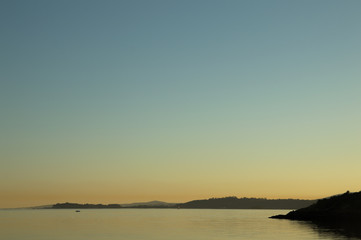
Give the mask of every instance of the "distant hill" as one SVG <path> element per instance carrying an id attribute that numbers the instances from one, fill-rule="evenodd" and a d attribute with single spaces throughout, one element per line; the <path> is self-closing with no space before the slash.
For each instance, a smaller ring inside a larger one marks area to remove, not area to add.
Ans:
<path id="1" fill-rule="evenodd" d="M 37 207 L 33 207 L 33 209 L 42 209 L 46 208 L 59 209 L 93 209 L 126 208 L 186 208 L 209 209 L 297 209 L 306 207 L 316 202 L 316 200 L 283 199 L 250 198 L 225 197 L 223 198 L 213 198 L 201 200 L 196 200 L 184 203 L 169 203 L 160 201 L 140 202 L 125 204 L 88 204 L 71 203 L 67 202 L 65 203 L 58 203 L 54 205 Z"/>
<path id="2" fill-rule="evenodd" d="M 351 193 L 346 191 L 346 193 L 318 200 L 316 203 L 308 207 L 293 211 L 285 215 L 280 215 L 272 216 L 271 218 L 283 219 L 298 220 L 326 221 L 355 221 L 353 220 L 361 221 L 361 192 Z"/>
<path id="3" fill-rule="evenodd" d="M 121 206 L 126 208 L 127 207 L 162 207 L 160 206 L 169 207 L 174 207 L 178 204 L 176 203 L 170 203 L 159 201 L 151 201 L 149 202 L 139 202 L 127 204 L 120 204 Z"/>
<path id="4" fill-rule="evenodd" d="M 179 208 L 187 208 L 210 209 L 296 209 L 309 206 L 317 201 L 315 200 L 310 200 L 288 199 L 276 199 L 254 198 L 246 198 L 228 197 L 223 198 L 213 198 L 202 200 L 196 200 L 185 203 L 179 204 L 176 206 Z"/>
<path id="5" fill-rule="evenodd" d="M 30 209 L 50 209 L 54 206 L 52 205 L 42 205 L 44 206 L 40 206 L 30 207 Z"/>
<path id="6" fill-rule="evenodd" d="M 152 201 L 148 202 L 142 202 L 126 204 L 110 204 L 106 205 L 102 204 L 88 204 L 68 203 L 69 202 L 63 203 L 58 203 L 52 206 L 53 209 L 96 209 L 117 208 L 166 208 L 175 207 L 177 203 L 169 203 L 158 201 Z"/>
<path id="7" fill-rule="evenodd" d="M 64 203 L 58 203 L 52 206 L 53 209 L 94 209 L 113 208 L 121 208 L 121 205 L 119 204 L 110 204 L 106 205 L 100 204 L 85 204 L 71 203 L 68 202 Z"/>

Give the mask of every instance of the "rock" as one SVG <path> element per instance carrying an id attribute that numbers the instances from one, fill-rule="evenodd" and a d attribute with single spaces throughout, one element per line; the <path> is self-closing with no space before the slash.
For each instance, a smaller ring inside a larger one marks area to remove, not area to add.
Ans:
<path id="1" fill-rule="evenodd" d="M 299 209 L 295 211 L 292 211 L 285 215 L 277 215 L 269 218 L 282 219 L 298 220 L 315 221 L 342 221 L 340 222 L 349 221 L 361 221 L 361 192 L 351 193 L 346 191 L 346 193 L 318 200 L 316 203 L 308 207 Z"/>

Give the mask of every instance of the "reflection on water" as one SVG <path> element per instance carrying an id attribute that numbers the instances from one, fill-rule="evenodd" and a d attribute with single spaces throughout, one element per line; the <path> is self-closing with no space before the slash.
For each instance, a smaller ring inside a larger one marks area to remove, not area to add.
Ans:
<path id="1" fill-rule="evenodd" d="M 301 222 L 298 224 L 302 224 L 307 225 L 307 227 L 311 228 L 321 236 L 326 236 L 331 237 L 335 239 L 345 239 L 343 238 L 350 239 L 361 239 L 361 221 L 359 222 L 350 223 L 338 222 Z"/>
<path id="2" fill-rule="evenodd" d="M 214 240 L 238 240 L 242 239 L 263 240 L 308 240 L 321 239 L 325 240 L 338 239 L 350 239 L 349 236 L 359 236 L 361 235 L 350 234 L 344 230 L 340 231 L 330 229 L 339 229 L 329 226 L 323 226 L 310 223 L 285 220 L 271 219 L 267 217 L 278 214 L 284 214 L 289 211 L 275 210 L 231 210 L 163 209 L 102 209 L 82 210 L 78 214 L 73 210 L 66 210 L 22 210 L 0 211 L 0 239 L 13 240 L 90 240 L 117 240 L 121 239 L 132 240 Z"/>

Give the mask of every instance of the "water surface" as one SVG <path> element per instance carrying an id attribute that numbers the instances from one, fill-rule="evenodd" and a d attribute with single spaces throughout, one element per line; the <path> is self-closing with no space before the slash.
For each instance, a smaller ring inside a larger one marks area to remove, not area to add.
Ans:
<path id="1" fill-rule="evenodd" d="M 349 237 L 354 236 L 343 232 L 339 229 L 327 226 L 320 226 L 310 223 L 285 220 L 271 219 L 267 218 L 272 215 L 288 213 L 286 210 L 236 210 L 172 209 L 83 209 L 78 213 L 73 210 L 66 210 L 62 209 L 54 210 L 0 210 L 0 239 L 13 240 L 119 240 L 194 240 L 232 240 L 249 239 L 256 240 L 260 239 L 281 240 L 340 239 L 358 239 Z"/>

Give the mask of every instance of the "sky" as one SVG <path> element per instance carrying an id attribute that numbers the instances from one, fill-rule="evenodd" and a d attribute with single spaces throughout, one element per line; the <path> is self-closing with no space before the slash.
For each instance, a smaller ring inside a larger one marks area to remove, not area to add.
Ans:
<path id="1" fill-rule="evenodd" d="M 361 1 L 308 0 L 298 1 L 281 0 L 224 1 L 202 0 L 162 1 L 93 1 L 89 0 L 37 1 L 1 0 L 0 6 L 0 208 L 53 204 L 59 202 L 100 203 L 121 203 L 157 200 L 177 202 L 223 196 L 315 199 L 348 191 L 360 191 L 361 147 Z"/>

